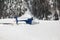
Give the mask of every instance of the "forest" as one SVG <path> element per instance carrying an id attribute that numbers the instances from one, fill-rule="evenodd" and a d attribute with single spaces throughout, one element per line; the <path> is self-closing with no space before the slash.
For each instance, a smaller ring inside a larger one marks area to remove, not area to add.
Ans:
<path id="1" fill-rule="evenodd" d="M 18 1 L 16 0 L 14 1 L 10 0 L 13 2 L 9 2 L 8 0 L 8 2 L 5 0 L 0 0 L 0 19 L 3 18 L 15 18 L 13 17 L 18 16 L 19 17 L 25 13 L 26 10 L 27 12 L 27 9 L 24 5 L 26 4 L 30 11 L 32 15 L 40 20 L 59 20 L 60 18 L 60 0 L 25 0 L 21 1 L 23 0 Z M 24 4 L 23 5 L 23 3 L 24 3 Z"/>

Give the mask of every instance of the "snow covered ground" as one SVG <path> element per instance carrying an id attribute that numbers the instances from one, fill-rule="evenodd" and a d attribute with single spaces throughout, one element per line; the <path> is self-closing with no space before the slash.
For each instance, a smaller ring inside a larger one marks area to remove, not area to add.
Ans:
<path id="1" fill-rule="evenodd" d="M 32 25 L 26 24 L 18 24 L 20 25 L 12 24 L 14 25 L 7 24 L 9 25 L 4 24 L 0 24 L 0 40 L 60 40 L 60 21 L 40 21 L 39 24 Z"/>

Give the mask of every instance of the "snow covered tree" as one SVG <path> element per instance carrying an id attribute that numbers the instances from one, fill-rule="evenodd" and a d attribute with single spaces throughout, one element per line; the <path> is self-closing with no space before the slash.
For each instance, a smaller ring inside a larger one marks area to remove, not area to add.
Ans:
<path id="1" fill-rule="evenodd" d="M 4 0 L 3 10 L 2 14 L 3 18 L 12 18 L 10 17 L 14 18 L 16 16 L 20 17 L 21 16 L 24 14 L 27 8 L 25 8 L 24 4 L 25 6 L 24 1 L 20 0 Z"/>

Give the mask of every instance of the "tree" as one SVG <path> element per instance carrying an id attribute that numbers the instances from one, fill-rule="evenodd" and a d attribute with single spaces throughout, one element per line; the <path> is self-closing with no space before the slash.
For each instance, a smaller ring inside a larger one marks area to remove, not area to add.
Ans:
<path id="1" fill-rule="evenodd" d="M 57 0 L 58 5 L 57 6 L 59 10 L 59 17 L 60 15 L 60 0 Z"/>
<path id="2" fill-rule="evenodd" d="M 10 18 L 14 18 L 16 16 L 20 17 L 21 16 L 25 13 L 26 9 L 23 5 L 23 1 L 19 0 L 18 2 L 18 0 L 14 1 L 12 0 L 8 1 L 10 0 L 6 0 L 2 3 L 4 3 L 2 13 L 2 17 L 4 18 L 8 18 L 6 17 Z M 11 1 L 11 2 L 10 3 L 10 1 Z"/>
<path id="3" fill-rule="evenodd" d="M 2 16 L 3 7 L 4 3 L 4 0 L 0 0 L 0 20 Z"/>
<path id="4" fill-rule="evenodd" d="M 46 20 L 48 20 L 48 15 L 52 14 L 51 13 L 49 10 L 48 5 L 49 7 L 48 1 L 46 0 L 33 0 L 32 5 L 32 12 L 33 10 L 32 14 L 33 16 L 39 19 L 43 19 L 45 15 Z"/>

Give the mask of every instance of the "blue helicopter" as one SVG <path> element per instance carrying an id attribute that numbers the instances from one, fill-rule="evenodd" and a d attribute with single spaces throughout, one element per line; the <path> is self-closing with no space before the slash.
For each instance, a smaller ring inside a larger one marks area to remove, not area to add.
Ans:
<path id="1" fill-rule="evenodd" d="M 30 18 L 26 19 L 28 20 L 18 20 L 18 17 L 15 17 L 16 21 L 16 24 L 18 24 L 18 22 L 23 21 L 27 23 L 25 24 L 32 24 L 33 18 L 34 17 Z"/>

